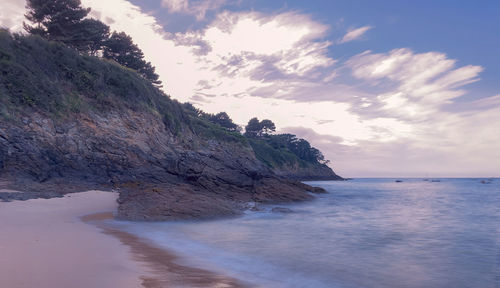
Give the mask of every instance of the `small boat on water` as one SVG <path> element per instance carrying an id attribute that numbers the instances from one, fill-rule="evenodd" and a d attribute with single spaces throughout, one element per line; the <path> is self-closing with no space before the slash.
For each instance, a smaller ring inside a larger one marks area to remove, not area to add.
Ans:
<path id="1" fill-rule="evenodd" d="M 401 180 L 395 180 L 396 183 L 400 183 L 404 181 Z"/>

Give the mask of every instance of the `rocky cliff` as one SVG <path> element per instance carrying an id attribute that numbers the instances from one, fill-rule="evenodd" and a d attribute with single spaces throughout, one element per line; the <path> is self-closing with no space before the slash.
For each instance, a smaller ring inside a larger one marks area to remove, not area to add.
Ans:
<path id="1" fill-rule="evenodd" d="M 298 163 L 294 163 L 289 165 L 284 165 L 276 168 L 272 168 L 272 170 L 276 175 L 287 179 L 301 181 L 338 180 L 343 180 L 345 179 L 335 173 L 331 168 L 324 164 L 318 165 L 301 165 Z"/>
<path id="2" fill-rule="evenodd" d="M 323 191 L 280 176 L 278 171 L 274 171 L 257 159 L 253 150 L 244 137 L 197 118 L 184 110 L 182 105 L 171 99 L 132 71 L 124 69 L 115 63 L 109 63 L 93 57 L 81 56 L 69 48 L 34 37 L 9 36 L 4 31 L 0 36 L 0 151 L 0 178 L 11 182 L 25 179 L 42 183 L 83 183 L 120 190 L 118 217 L 131 220 L 164 220 L 215 217 L 238 214 L 248 202 L 281 202 L 306 200 L 312 197 L 310 193 Z M 293 178 L 306 178 L 296 174 Z"/>
<path id="3" fill-rule="evenodd" d="M 74 115 L 72 119 L 57 121 L 38 114 L 23 117 L 18 123 L 0 122 L 0 164 L 2 175 L 7 178 L 22 177 L 42 182 L 57 179 L 72 181 L 107 184 L 121 192 L 119 200 L 120 205 L 118 216 L 123 219 L 148 220 L 182 219 L 201 217 L 214 217 L 238 213 L 246 202 L 280 202 L 305 200 L 312 197 L 306 192 L 315 189 L 299 183 L 278 178 L 255 158 L 250 147 L 238 142 L 228 142 L 200 137 L 188 130 L 177 136 L 171 133 L 160 119 L 152 115 L 130 111 L 110 112 L 105 115 L 93 114 Z"/>

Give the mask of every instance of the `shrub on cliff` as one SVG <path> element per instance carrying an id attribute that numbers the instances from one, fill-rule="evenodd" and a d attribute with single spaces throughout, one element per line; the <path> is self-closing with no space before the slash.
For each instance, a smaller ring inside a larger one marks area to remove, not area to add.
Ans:
<path id="1" fill-rule="evenodd" d="M 85 55 L 81 55 L 76 51 L 58 42 L 47 41 L 38 36 L 30 35 L 24 36 L 10 33 L 5 30 L 0 30 L 0 89 L 1 101 L 6 105 L 12 108 L 18 108 L 27 107 L 44 112 L 61 115 L 73 112 L 84 112 L 90 109 L 102 111 L 113 109 L 128 108 L 136 110 L 146 108 L 183 111 L 181 107 L 173 108 L 174 104 L 164 93 L 143 79 L 134 71 L 124 68 L 116 63 Z"/>
<path id="2" fill-rule="evenodd" d="M 125 68 L 114 61 L 83 55 L 61 43 L 45 40 L 39 36 L 11 34 L 6 30 L 0 30 L 0 119 L 17 121 L 23 114 L 35 112 L 41 113 L 56 119 L 64 119 L 76 113 L 84 113 L 95 112 L 100 113 L 119 112 L 126 109 L 159 115 L 168 130 L 175 134 L 180 134 L 185 128 L 204 138 L 235 142 L 247 145 L 246 139 L 237 132 L 229 130 L 206 119 L 202 114 L 211 115 L 202 111 L 198 114 L 193 113 L 183 105 L 177 102 L 139 75 L 134 70 Z"/>
<path id="3" fill-rule="evenodd" d="M 324 158 L 322 153 L 317 149 L 311 146 L 309 142 L 304 139 L 301 139 L 292 134 L 273 134 L 276 130 L 276 126 L 272 121 L 267 119 L 260 121 L 255 117 L 250 119 L 245 129 L 245 134 L 253 148 L 258 158 L 269 166 L 276 167 L 287 164 L 292 164 L 297 163 L 302 166 L 313 165 L 324 165 L 330 162 Z"/>
<path id="4" fill-rule="evenodd" d="M 154 84 L 160 86 L 161 82 L 155 71 L 155 67 L 149 62 L 145 61 L 143 53 L 139 47 L 133 42 L 131 37 L 123 32 L 113 32 L 110 37 L 110 30 L 109 26 L 98 20 L 90 18 L 86 18 L 91 10 L 90 8 L 82 8 L 80 0 L 27 0 L 27 7 L 28 11 L 25 16 L 30 23 L 23 23 L 26 31 L 33 35 L 37 35 L 51 41 L 59 42 L 75 49 L 84 54 L 87 54 L 98 57 L 100 50 L 105 58 L 114 60 L 119 64 L 137 71 L 140 75 Z"/>

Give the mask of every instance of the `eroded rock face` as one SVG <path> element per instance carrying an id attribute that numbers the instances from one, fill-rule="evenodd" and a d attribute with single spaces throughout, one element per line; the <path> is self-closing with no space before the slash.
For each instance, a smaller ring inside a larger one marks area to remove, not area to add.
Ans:
<path id="1" fill-rule="evenodd" d="M 285 165 L 277 169 L 273 169 L 274 173 L 279 176 L 288 179 L 292 179 L 300 181 L 309 181 L 332 180 L 343 180 L 343 178 L 334 173 L 332 169 L 326 165 L 311 165 L 304 167 L 300 167 L 297 163 L 293 165 Z"/>
<path id="2" fill-rule="evenodd" d="M 239 214 L 244 204 L 249 201 L 270 203 L 308 200 L 312 197 L 307 191 L 314 192 L 312 187 L 293 181 L 282 179 L 256 159 L 251 148 L 247 145 L 237 142 L 228 142 L 206 139 L 197 136 L 187 126 L 175 135 L 166 128 L 160 117 L 151 114 L 127 111 L 109 112 L 105 116 L 97 114 L 80 114 L 68 119 L 55 121 L 40 114 L 34 114 L 15 121 L 0 121 L 0 176 L 32 179 L 42 182 L 57 178 L 72 181 L 106 184 L 120 190 L 118 218 L 132 220 L 166 220 L 217 217 Z"/>

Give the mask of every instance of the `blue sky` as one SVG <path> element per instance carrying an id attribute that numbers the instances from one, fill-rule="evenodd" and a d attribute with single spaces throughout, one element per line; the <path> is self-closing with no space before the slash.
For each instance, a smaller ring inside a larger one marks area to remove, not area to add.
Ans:
<path id="1" fill-rule="evenodd" d="M 500 148 L 500 59 L 498 49 L 500 41 L 499 1 L 295 1 L 232 0 L 82 0 L 83 5 L 92 8 L 91 16 L 107 23 L 114 29 L 130 34 L 154 65 L 165 85 L 164 90 L 180 102 L 189 101 L 209 112 L 227 111 L 237 123 L 244 125 L 252 117 L 273 119 L 280 131 L 296 134 L 307 139 L 330 159 L 335 170 L 345 177 L 381 176 L 410 177 L 432 176 L 500 176 Z M 24 0 L 5 0 L 0 5 L 0 25 L 20 32 L 24 9 Z"/>
<path id="2" fill-rule="evenodd" d="M 296 11 L 310 15 L 316 20 L 331 26 L 327 38 L 334 40 L 344 35 L 346 29 L 354 27 L 371 26 L 375 28 L 361 41 L 332 47 L 330 52 L 334 58 L 345 59 L 368 49 L 378 52 L 386 51 L 396 47 L 408 47 L 417 52 L 436 51 L 445 52 L 450 58 L 459 59 L 459 61 L 489 67 L 482 74 L 482 84 L 472 84 L 475 92 L 467 97 L 484 97 L 500 91 L 500 82 L 496 81 L 500 72 L 500 59 L 497 54 L 500 43 L 500 2 L 492 0 L 462 1 L 442 0 L 438 1 L 426 0 L 419 1 L 387 0 L 299 1 L 286 1 L 246 0 L 229 3 L 224 8 L 233 11 L 245 11 L 249 10 L 260 11 L 272 14 L 287 11 Z M 165 13 L 159 0 L 133 0 L 131 2 L 154 14 L 167 30 L 174 32 L 200 28 L 216 15 L 210 10 L 204 22 L 193 21 L 194 16 L 188 15 Z"/>

